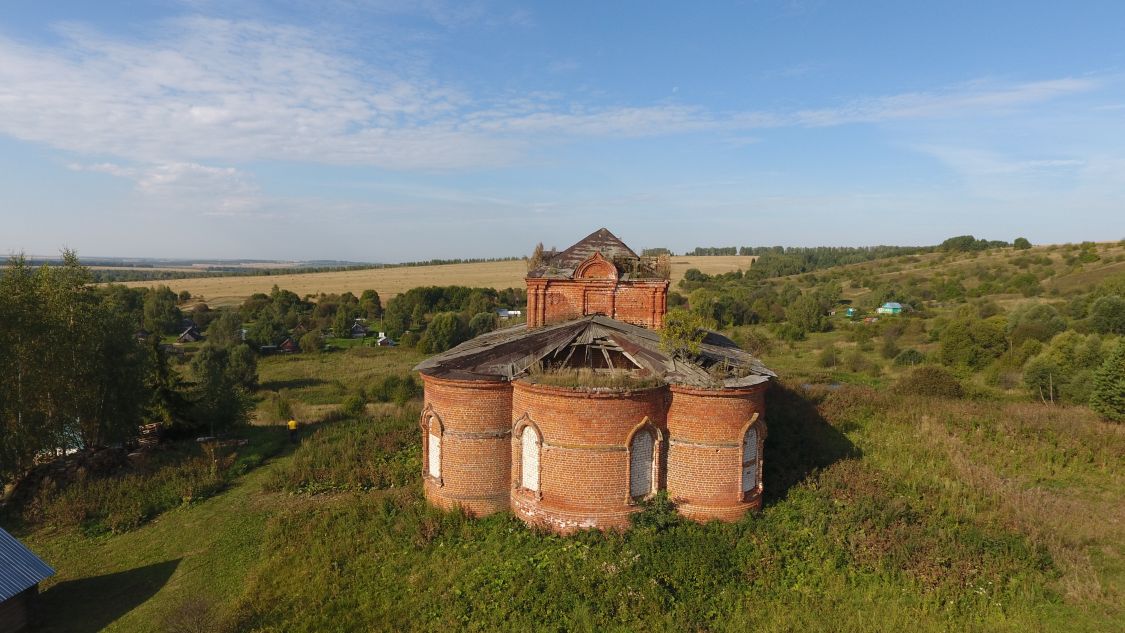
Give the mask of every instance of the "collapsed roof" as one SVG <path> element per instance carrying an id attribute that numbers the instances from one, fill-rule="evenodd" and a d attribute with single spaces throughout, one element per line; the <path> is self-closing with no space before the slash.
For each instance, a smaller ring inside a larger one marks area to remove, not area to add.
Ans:
<path id="1" fill-rule="evenodd" d="M 463 380 L 510 381 L 526 376 L 533 367 L 588 368 L 598 371 L 628 370 L 640 377 L 658 377 L 668 383 L 690 386 L 736 388 L 759 384 L 777 376 L 756 358 L 738 347 L 733 341 L 715 332 L 707 332 L 700 346 L 700 353 L 690 360 L 680 359 L 662 348 L 660 332 L 629 324 L 599 315 L 591 315 L 572 321 L 531 329 L 522 324 L 484 334 L 424 361 L 416 366 L 415 370 L 432 377 Z"/>

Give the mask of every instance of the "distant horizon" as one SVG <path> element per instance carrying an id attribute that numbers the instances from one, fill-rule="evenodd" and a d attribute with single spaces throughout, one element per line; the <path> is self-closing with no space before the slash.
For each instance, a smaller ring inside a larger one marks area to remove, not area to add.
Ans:
<path id="1" fill-rule="evenodd" d="M 256 263 L 301 264 L 321 263 L 326 265 L 363 266 L 397 265 L 445 260 L 492 260 L 519 259 L 528 257 L 534 248 L 533 244 L 526 253 L 472 257 L 438 256 L 396 261 L 372 261 L 338 260 L 319 257 L 308 259 L 280 259 L 241 257 L 171 257 L 136 255 L 88 255 L 81 252 L 77 253 L 81 261 L 92 260 L 135 260 L 139 262 L 176 262 L 201 264 L 206 262 L 223 263 Z M 937 248 L 942 240 L 956 236 L 950 235 L 932 244 L 820 244 L 798 245 L 766 244 L 724 244 L 698 245 L 685 249 L 670 249 L 674 256 L 688 256 L 694 248 L 766 247 L 781 246 L 787 248 L 858 248 L 888 246 L 908 248 Z M 1125 240 L 1125 238 L 1102 240 L 1085 240 L 1066 242 L 1032 243 L 1032 247 L 1046 247 L 1089 242 L 1097 244 L 1112 244 Z M 21 254 L 29 260 L 57 260 L 60 254 L 50 255 L 8 252 L 3 258 Z M 975 235 L 975 238 L 1011 242 L 1018 236 L 1008 239 L 989 236 Z M 668 248 L 660 245 L 637 247 L 628 245 L 638 251 L 651 248 Z M 558 248 L 564 248 L 568 245 L 554 244 Z M 696 255 L 702 257 L 721 255 Z M 547 250 L 551 249 L 553 245 L 547 245 Z"/>
<path id="2" fill-rule="evenodd" d="M 599 226 L 610 227 L 636 248 L 663 246 L 678 251 L 715 243 L 802 245 L 930 244 L 958 234 L 1056 244 L 1125 235 L 1125 50 L 1119 43 L 1125 3 L 1029 4 L 1012 0 L 956 6 L 775 0 L 654 8 L 646 3 L 523 4 L 504 0 L 218 2 L 214 0 L 142 0 L 98 3 L 9 0 L 0 27 L 0 250 L 51 253 L 62 247 L 129 257 L 402 262 L 438 258 L 482 258 L 543 243 L 564 246 Z"/>

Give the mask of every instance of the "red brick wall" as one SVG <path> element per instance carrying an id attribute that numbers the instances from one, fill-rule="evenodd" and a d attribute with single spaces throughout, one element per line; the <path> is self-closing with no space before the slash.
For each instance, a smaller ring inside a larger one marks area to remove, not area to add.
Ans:
<path id="1" fill-rule="evenodd" d="M 624 528 L 628 526 L 628 517 L 637 507 L 629 498 L 627 445 L 631 434 L 646 418 L 660 434 L 665 435 L 668 391 L 665 387 L 626 392 L 594 393 L 565 388 L 534 385 L 520 381 L 515 383 L 512 404 L 513 438 L 511 451 L 512 467 L 512 506 L 515 513 L 526 521 L 545 525 L 556 531 L 565 533 L 584 528 Z M 527 420 L 539 430 L 542 445 L 540 455 L 540 491 L 536 493 L 520 488 L 520 429 Z"/>
<path id="2" fill-rule="evenodd" d="M 696 520 L 735 520 L 751 508 L 761 507 L 760 488 L 744 498 L 742 491 L 742 439 L 746 428 L 756 414 L 760 430 L 759 451 L 760 456 L 765 435 L 764 416 L 764 396 L 766 385 L 762 384 L 747 389 L 731 390 L 706 390 L 671 386 L 672 401 L 666 418 L 670 437 L 668 458 L 667 491 L 683 515 Z"/>
<path id="3" fill-rule="evenodd" d="M 483 515 L 507 509 L 509 505 L 510 473 L 510 441 L 512 394 L 511 383 L 502 382 L 446 380 L 423 375 L 424 395 L 421 435 L 423 450 L 424 491 L 426 498 L 436 505 L 448 509 L 460 505 L 472 514 Z M 441 421 L 441 478 L 437 480 L 428 475 L 428 457 L 427 424 L 431 411 Z"/>
<path id="4" fill-rule="evenodd" d="M 624 529 L 637 506 L 629 497 L 629 437 L 646 418 L 658 436 L 656 490 L 666 488 L 682 514 L 694 520 L 736 520 L 748 510 L 761 506 L 761 487 L 743 497 L 741 487 L 742 435 L 756 413 L 760 439 L 764 443 L 764 385 L 738 390 L 704 390 L 673 386 L 626 392 L 601 393 L 517 382 L 457 381 L 424 376 L 425 401 L 421 424 L 424 473 L 428 464 L 427 426 L 432 414 L 442 433 L 440 480 L 424 474 L 424 494 L 431 503 L 448 510 L 458 505 L 479 516 L 510 508 L 522 519 L 565 534 L 582 528 Z M 539 492 L 520 488 L 520 432 L 526 423 L 534 424 L 541 438 Z"/>
<path id="5" fill-rule="evenodd" d="M 557 279 L 527 278 L 528 300 L 528 327 L 534 327 L 569 320 L 590 314 L 601 314 L 629 323 L 654 329 L 660 328 L 666 308 L 668 280 L 619 281 L 608 279 Z"/>

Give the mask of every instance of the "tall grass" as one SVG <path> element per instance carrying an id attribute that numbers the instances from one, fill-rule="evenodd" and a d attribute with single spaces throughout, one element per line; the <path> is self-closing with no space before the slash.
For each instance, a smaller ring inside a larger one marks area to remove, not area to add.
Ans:
<path id="1" fill-rule="evenodd" d="M 291 460 L 272 471 L 265 484 L 265 490 L 309 494 L 332 492 L 400 488 L 413 484 L 420 477 L 421 469 L 417 408 L 400 406 L 394 413 L 372 418 L 363 417 L 323 424 L 302 441 Z"/>
<path id="2" fill-rule="evenodd" d="M 261 463 L 284 445 L 284 434 L 274 429 L 247 429 L 243 432 L 252 439 L 248 445 L 231 449 L 213 449 L 183 442 L 134 462 L 124 471 L 108 476 L 84 476 L 64 487 L 44 486 L 36 497 L 18 510 L 20 519 L 27 524 L 67 528 L 80 528 L 88 534 L 107 532 L 119 533 L 135 529 L 160 514 L 176 507 L 206 499 L 222 490 L 235 478 Z"/>
<path id="3" fill-rule="evenodd" d="M 347 422 L 323 428 L 301 448 L 271 489 L 309 491 L 307 481 L 345 492 L 336 495 L 298 496 L 269 522 L 261 562 L 240 599 L 233 628 L 260 631 L 375 630 L 427 631 L 437 629 L 540 631 L 607 630 L 779 631 L 1118 630 L 1122 617 L 1122 529 L 1120 501 L 1125 487 L 1125 432 L 1099 423 L 1085 410 L 1046 410 L 1041 405 L 981 403 L 898 396 L 863 387 L 845 387 L 833 390 L 775 390 L 770 397 L 770 433 L 767 440 L 766 509 L 735 524 L 694 524 L 653 508 L 628 533 L 583 533 L 565 538 L 537 531 L 505 513 L 478 520 L 430 508 L 420 496 L 418 440 L 413 412 L 393 420 Z M 293 596 L 334 596 L 304 601 Z"/>

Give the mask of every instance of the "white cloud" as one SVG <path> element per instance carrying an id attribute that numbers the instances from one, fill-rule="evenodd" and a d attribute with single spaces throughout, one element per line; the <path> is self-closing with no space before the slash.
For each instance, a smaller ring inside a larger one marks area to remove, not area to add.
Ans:
<path id="1" fill-rule="evenodd" d="M 136 193 L 152 203 L 158 203 L 162 209 L 173 211 L 191 211 L 208 215 L 254 215 L 264 213 L 265 201 L 258 187 L 249 176 L 235 168 L 211 166 L 188 162 L 173 162 L 147 165 L 140 167 L 129 167 L 113 163 L 79 164 L 68 165 L 71 170 L 101 173 L 134 180 Z"/>
<path id="2" fill-rule="evenodd" d="M 1036 172 L 1055 171 L 1075 171 L 1086 163 L 1082 160 L 1065 158 L 1035 159 L 1015 159 L 1003 156 L 995 152 L 974 148 L 939 145 L 918 145 L 913 148 L 936 158 L 962 174 L 974 177 L 1027 174 Z"/>
<path id="3" fill-rule="evenodd" d="M 61 27 L 62 45 L 29 45 L 0 37 L 0 133 L 81 154 L 151 165 L 150 176 L 162 165 L 234 164 L 273 160 L 431 170 L 487 167 L 516 163 L 535 147 L 582 137 L 627 138 L 718 131 L 730 133 L 781 126 L 815 127 L 923 118 L 971 116 L 1018 107 L 1097 88 L 1098 80 L 1067 78 L 1010 85 L 979 82 L 943 90 L 857 100 L 837 107 L 786 112 L 747 111 L 719 113 L 700 106 L 663 103 L 635 106 L 594 106 L 537 94 L 502 97 L 471 95 L 413 73 L 404 74 L 341 54 L 330 46 L 331 37 L 297 27 L 198 17 L 161 23 L 144 42 L 115 39 L 72 24 Z M 453 24 L 479 19 L 479 10 L 436 3 L 422 9 Z M 403 2 L 373 2 L 371 11 L 408 11 Z"/>

